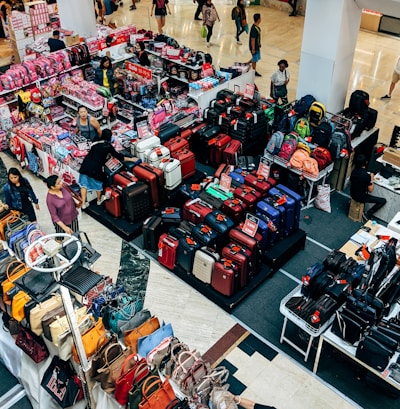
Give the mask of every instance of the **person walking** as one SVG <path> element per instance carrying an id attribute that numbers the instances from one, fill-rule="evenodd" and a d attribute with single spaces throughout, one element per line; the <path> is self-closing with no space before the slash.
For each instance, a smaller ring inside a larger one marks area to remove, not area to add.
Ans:
<path id="1" fill-rule="evenodd" d="M 193 3 L 196 3 L 197 1 L 197 6 L 194 17 L 194 20 L 202 20 L 202 18 L 200 18 L 200 13 L 202 13 L 202 9 L 205 3 L 205 0 L 193 0 Z"/>
<path id="2" fill-rule="evenodd" d="M 253 16 L 253 20 L 254 22 L 252 26 L 250 31 L 249 42 L 249 47 L 252 57 L 250 61 L 252 66 L 253 70 L 255 70 L 255 76 L 260 77 L 262 76 L 256 70 L 256 66 L 261 57 L 261 30 L 260 26 L 261 22 L 261 17 L 260 13 L 255 13 Z"/>
<path id="3" fill-rule="evenodd" d="M 216 21 L 220 21 L 220 19 L 216 9 L 214 5 L 211 0 L 206 0 L 205 4 L 204 4 L 202 9 L 203 19 L 203 23 L 207 28 L 207 38 L 206 36 L 207 47 L 211 46 L 210 40 L 213 32 L 213 27 Z"/>
<path id="4" fill-rule="evenodd" d="M 389 92 L 382 97 L 381 98 L 382 100 L 386 99 L 390 99 L 395 87 L 397 83 L 400 79 L 400 57 L 399 57 L 396 64 L 392 75 L 392 79 L 389 88 Z"/>
<path id="5" fill-rule="evenodd" d="M 8 170 L 8 181 L 4 187 L 5 200 L 10 209 L 16 210 L 20 211 L 28 217 L 29 221 L 34 222 L 37 220 L 33 204 L 34 204 L 37 210 L 40 210 L 39 201 L 32 188 L 27 178 L 24 178 L 18 169 L 13 167 Z"/>
<path id="6" fill-rule="evenodd" d="M 287 95 L 288 93 L 287 89 L 287 85 L 290 79 L 290 74 L 288 70 L 288 64 L 287 60 L 283 59 L 277 63 L 278 69 L 273 73 L 271 77 L 270 90 L 270 96 L 274 99 L 277 104 L 280 98 L 283 105 L 288 103 L 288 99 Z"/>
<path id="7" fill-rule="evenodd" d="M 110 91 L 112 95 L 114 94 L 116 82 L 114 76 L 114 71 L 111 60 L 108 56 L 105 56 L 101 59 L 99 67 L 96 68 L 94 78 L 95 83 L 106 88 Z"/>
<path id="8" fill-rule="evenodd" d="M 238 0 L 236 8 L 235 7 L 236 13 L 235 21 L 236 29 L 236 40 L 238 45 L 242 45 L 239 38 L 242 33 L 246 30 L 247 23 L 247 19 L 245 9 L 244 0 Z"/>
<path id="9" fill-rule="evenodd" d="M 72 234 L 79 231 L 78 214 L 75 202 L 68 190 L 64 187 L 61 179 L 56 175 L 51 175 L 46 180 L 48 191 L 46 199 L 47 206 L 50 213 L 51 219 L 55 227 L 56 233 L 63 233 Z"/>
<path id="10" fill-rule="evenodd" d="M 132 0 L 132 5 L 130 7 L 131 12 L 132 10 L 136 10 L 137 9 L 136 4 L 136 0 Z"/>
<path id="11" fill-rule="evenodd" d="M 89 115 L 86 106 L 78 106 L 78 116 L 76 120 L 76 128 L 75 132 L 80 134 L 89 140 L 93 140 L 96 136 L 100 136 L 102 131 L 101 130 L 99 122 L 93 117 Z"/>
<path id="12" fill-rule="evenodd" d="M 102 2 L 101 9 L 102 7 L 103 15 L 103 20 L 102 24 L 106 25 L 112 29 L 116 29 L 117 27 L 114 20 L 113 15 L 116 6 L 115 3 L 114 4 L 112 0 L 101 0 Z"/>
<path id="13" fill-rule="evenodd" d="M 163 34 L 163 29 L 165 25 L 166 21 L 166 17 L 167 13 L 171 16 L 171 12 L 169 7 L 168 0 L 153 0 L 151 12 L 152 17 L 154 12 L 158 27 L 158 32 L 159 34 Z"/>
<path id="14" fill-rule="evenodd" d="M 288 15 L 291 16 L 296 16 L 297 14 L 297 0 L 288 0 L 288 4 L 291 6 L 292 10 L 292 12 Z"/>

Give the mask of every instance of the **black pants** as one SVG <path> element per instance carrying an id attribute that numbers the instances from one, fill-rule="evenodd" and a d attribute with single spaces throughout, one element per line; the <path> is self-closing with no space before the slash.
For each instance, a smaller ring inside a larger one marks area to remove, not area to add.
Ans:
<path id="1" fill-rule="evenodd" d="M 206 39 L 208 43 L 209 42 L 210 42 L 211 37 L 213 32 L 213 26 L 210 26 L 206 25 L 208 31 Z"/>
<path id="2" fill-rule="evenodd" d="M 366 213 L 369 218 L 376 212 L 386 204 L 386 199 L 384 198 L 379 197 L 371 195 L 368 195 L 368 197 L 366 201 L 363 203 L 372 203 L 374 204 Z"/>
<path id="3" fill-rule="evenodd" d="M 195 12 L 194 18 L 196 19 L 199 18 L 200 14 L 202 11 L 203 6 L 205 3 L 205 1 L 201 0 L 197 2 L 198 4 L 197 8 Z"/>
<path id="4" fill-rule="evenodd" d="M 289 0 L 288 3 L 292 8 L 292 13 L 295 13 L 297 8 L 297 0 Z"/>

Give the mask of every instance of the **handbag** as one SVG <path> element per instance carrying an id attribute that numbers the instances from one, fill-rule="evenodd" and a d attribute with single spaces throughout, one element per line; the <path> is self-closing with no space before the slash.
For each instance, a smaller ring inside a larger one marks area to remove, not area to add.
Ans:
<path id="1" fill-rule="evenodd" d="M 186 373 L 185 375 L 180 378 L 179 386 L 181 390 L 184 394 L 188 396 L 192 396 L 195 388 L 202 378 L 210 373 L 211 368 L 209 363 L 200 358 L 200 359 L 196 360 Z"/>
<path id="2" fill-rule="evenodd" d="M 274 96 L 278 98 L 283 97 L 285 97 L 287 94 L 287 89 L 286 84 L 282 84 L 284 85 L 274 85 Z"/>
<path id="3" fill-rule="evenodd" d="M 104 366 L 106 362 L 105 357 L 105 352 L 108 347 L 115 344 L 117 352 L 122 351 L 121 345 L 118 341 L 118 338 L 116 334 L 105 334 L 106 342 L 101 346 L 99 346 L 99 339 L 97 346 L 96 351 L 92 358 L 91 363 L 89 370 L 89 376 L 93 378 L 98 376 L 98 370 Z"/>
<path id="4" fill-rule="evenodd" d="M 151 317 L 151 312 L 147 309 L 142 309 L 141 311 L 137 312 L 136 313 L 131 319 L 123 324 L 120 329 L 122 333 L 123 332 L 129 331 L 133 329 L 138 327 L 146 321 Z"/>
<path id="5" fill-rule="evenodd" d="M 220 366 L 215 368 L 208 374 L 203 377 L 195 386 L 191 391 L 191 395 L 195 400 L 203 403 L 204 404 L 208 404 L 210 397 L 211 390 L 216 386 L 221 387 L 227 382 L 229 375 L 229 371 L 224 366 Z"/>
<path id="6" fill-rule="evenodd" d="M 201 354 L 197 351 L 184 350 L 179 353 L 172 375 L 172 379 L 179 384 L 186 375 L 195 362 L 201 359 Z"/>
<path id="7" fill-rule="evenodd" d="M 237 409 L 238 407 L 234 400 L 234 395 L 228 391 L 228 385 L 225 385 L 221 387 L 214 387 L 211 392 L 210 396 L 210 400 L 212 404 L 212 409 Z"/>
<path id="8" fill-rule="evenodd" d="M 206 38 L 207 36 L 207 29 L 205 25 L 202 25 L 201 28 L 201 33 L 200 31 L 201 37 L 202 38 Z"/>
<path id="9" fill-rule="evenodd" d="M 138 382 L 135 384 L 133 384 L 131 390 L 129 391 L 128 404 L 128 408 L 138 408 L 141 401 L 142 401 L 143 397 L 142 388 L 145 382 L 152 382 L 154 384 L 156 380 L 160 380 L 160 377 L 159 377 L 157 372 L 152 371 Z M 158 385 L 157 382 L 153 388 L 154 388 L 154 391 Z M 151 380 L 149 381 L 148 380 L 149 378 Z"/>
<path id="10" fill-rule="evenodd" d="M 163 340 L 167 338 L 172 338 L 174 335 L 173 329 L 171 324 L 163 324 L 161 327 L 152 333 L 144 337 L 138 338 L 138 354 L 142 357 L 147 358 L 148 354 L 155 348 L 162 343 Z"/>
<path id="11" fill-rule="evenodd" d="M 30 296 L 23 291 L 21 290 L 12 298 L 11 305 L 11 316 L 15 319 L 20 322 L 25 318 L 25 314 L 24 307 L 26 303 L 30 301 Z"/>
<path id="12" fill-rule="evenodd" d="M 160 323 L 158 318 L 153 316 L 137 328 L 135 328 L 130 331 L 124 333 L 124 339 L 125 345 L 130 347 L 133 353 L 137 353 L 138 346 L 138 342 L 139 338 L 149 335 L 155 331 L 160 327 Z"/>
<path id="13" fill-rule="evenodd" d="M 41 385 L 52 398 L 63 408 L 73 406 L 78 400 L 83 398 L 82 385 L 79 379 L 74 372 L 69 362 L 61 360 L 58 356 L 54 356 L 50 364 L 46 370 L 41 381 Z"/>
<path id="14" fill-rule="evenodd" d="M 62 305 L 62 299 L 59 294 L 55 294 L 46 300 L 37 304 L 30 310 L 29 315 L 29 321 L 31 330 L 37 335 L 40 336 L 43 332 L 41 321 L 43 316 L 48 312 Z"/>
<path id="15" fill-rule="evenodd" d="M 190 351 L 188 344 L 177 342 L 179 343 L 171 343 L 169 353 L 161 361 L 158 368 L 163 375 L 167 376 L 171 376 L 178 362 L 179 355 L 184 351 Z"/>
<path id="16" fill-rule="evenodd" d="M 145 381 L 142 387 L 142 392 L 143 398 L 139 405 L 139 409 L 156 409 L 165 408 L 172 400 L 176 398 L 175 394 L 171 385 L 169 381 L 169 377 L 167 377 L 163 383 L 160 379 L 152 381 L 150 377 Z M 154 387 L 157 387 L 156 391 L 150 392 Z"/>
<path id="17" fill-rule="evenodd" d="M 7 294 L 14 286 L 14 281 L 30 270 L 24 263 L 16 261 L 12 261 L 14 262 L 9 263 L 6 270 L 6 279 L 2 282 L 3 298 L 4 303 L 11 306 L 11 300 Z"/>
<path id="18" fill-rule="evenodd" d="M 46 359 L 49 355 L 49 351 L 41 338 L 32 333 L 29 329 L 26 328 L 21 325 L 15 342 L 17 346 L 23 350 L 35 363 L 39 363 Z"/>
<path id="19" fill-rule="evenodd" d="M 43 331 L 43 335 L 50 341 L 52 341 L 52 339 L 50 329 L 50 324 L 54 321 L 59 317 L 65 316 L 65 310 L 63 304 L 60 305 L 60 306 L 48 312 L 42 317 L 41 322 L 42 327 Z"/>
<path id="20" fill-rule="evenodd" d="M 147 356 L 147 361 L 150 366 L 154 368 L 160 368 L 161 364 L 165 359 L 165 358 L 170 356 L 171 348 L 175 345 L 179 343 L 178 338 L 169 336 L 171 337 L 166 338 L 158 345 L 149 352 Z"/>
<path id="21" fill-rule="evenodd" d="M 54 275 L 49 273 L 43 273 L 33 269 L 31 269 L 25 274 L 20 277 L 14 281 L 15 285 L 16 285 L 28 293 L 35 301 L 39 302 L 43 300 L 46 296 L 55 291 L 57 285 L 58 285 L 54 278 Z"/>

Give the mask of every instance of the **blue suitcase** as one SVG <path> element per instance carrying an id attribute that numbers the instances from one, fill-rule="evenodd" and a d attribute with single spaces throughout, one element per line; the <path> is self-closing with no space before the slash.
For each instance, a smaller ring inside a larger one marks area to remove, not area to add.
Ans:
<path id="1" fill-rule="evenodd" d="M 203 223 L 202 223 L 195 225 L 192 229 L 192 235 L 195 240 L 196 240 L 203 246 L 214 248 L 216 247 L 216 242 L 218 238 L 218 233 L 213 229 L 207 225 Z"/>
<path id="2" fill-rule="evenodd" d="M 268 248 L 272 247 L 276 242 L 279 238 L 279 235 L 274 223 L 273 222 L 266 214 L 258 212 L 256 212 L 256 217 L 260 220 L 264 222 L 268 227 L 268 232 L 266 246 Z"/>
<path id="3" fill-rule="evenodd" d="M 256 212 L 264 215 L 267 216 L 276 228 L 277 230 L 277 239 L 283 236 L 282 235 L 283 226 L 281 226 L 281 212 L 270 204 L 269 205 L 265 200 L 257 202 Z"/>
<path id="4" fill-rule="evenodd" d="M 281 184 L 279 184 L 274 187 L 279 190 L 288 196 L 289 196 L 295 200 L 296 207 L 295 210 L 295 229 L 296 231 L 299 227 L 300 220 L 301 204 L 302 197 L 297 193 L 285 186 Z"/>
<path id="5" fill-rule="evenodd" d="M 268 243 L 269 230 L 268 223 L 263 220 L 264 219 L 259 218 L 256 216 L 258 219 L 258 228 L 257 232 L 261 234 L 262 238 L 261 247 L 262 251 L 265 251 L 267 247 Z"/>
<path id="6" fill-rule="evenodd" d="M 283 237 L 287 237 L 292 229 L 293 224 L 293 220 L 291 220 L 292 223 L 286 221 L 286 209 L 283 205 L 279 205 L 277 201 L 277 200 L 272 197 L 267 197 L 263 199 L 265 202 L 280 212 L 280 236 Z"/>
<path id="7" fill-rule="evenodd" d="M 233 178 L 232 179 L 232 186 L 238 187 L 243 184 L 244 184 L 244 175 L 243 175 L 235 170 L 235 171 L 229 173 L 229 177 Z"/>
<path id="8" fill-rule="evenodd" d="M 269 196 L 277 200 L 281 199 L 285 202 L 283 204 L 286 210 L 286 221 L 287 231 L 289 235 L 298 229 L 298 217 L 296 213 L 296 203 L 294 199 L 288 195 L 276 188 L 271 188 L 269 191 Z"/>
<path id="9" fill-rule="evenodd" d="M 192 272 L 193 263 L 196 250 L 201 247 L 197 241 L 187 235 L 186 237 L 179 238 L 179 243 L 176 255 L 176 265 L 180 266 L 182 269 L 188 273 Z"/>
<path id="10" fill-rule="evenodd" d="M 227 244 L 229 231 L 234 227 L 234 222 L 227 216 L 222 212 L 218 210 L 215 210 L 210 213 L 206 215 L 204 222 L 218 233 L 218 237 L 216 241 L 216 249 L 219 251 Z"/>

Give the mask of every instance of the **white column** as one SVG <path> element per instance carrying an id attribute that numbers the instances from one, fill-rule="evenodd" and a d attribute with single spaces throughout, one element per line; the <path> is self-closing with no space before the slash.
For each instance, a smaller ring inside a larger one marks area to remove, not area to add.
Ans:
<path id="1" fill-rule="evenodd" d="M 97 36 L 95 13 L 93 0 L 57 0 L 61 26 L 61 28 L 71 30 L 83 37 Z"/>
<path id="2" fill-rule="evenodd" d="M 296 98 L 299 98 L 306 94 L 311 94 L 319 101 L 325 104 L 329 112 L 337 112 L 344 107 L 352 66 L 356 44 L 360 26 L 362 9 L 353 0 L 307 0 L 305 20 L 300 62 L 298 85 Z"/>

